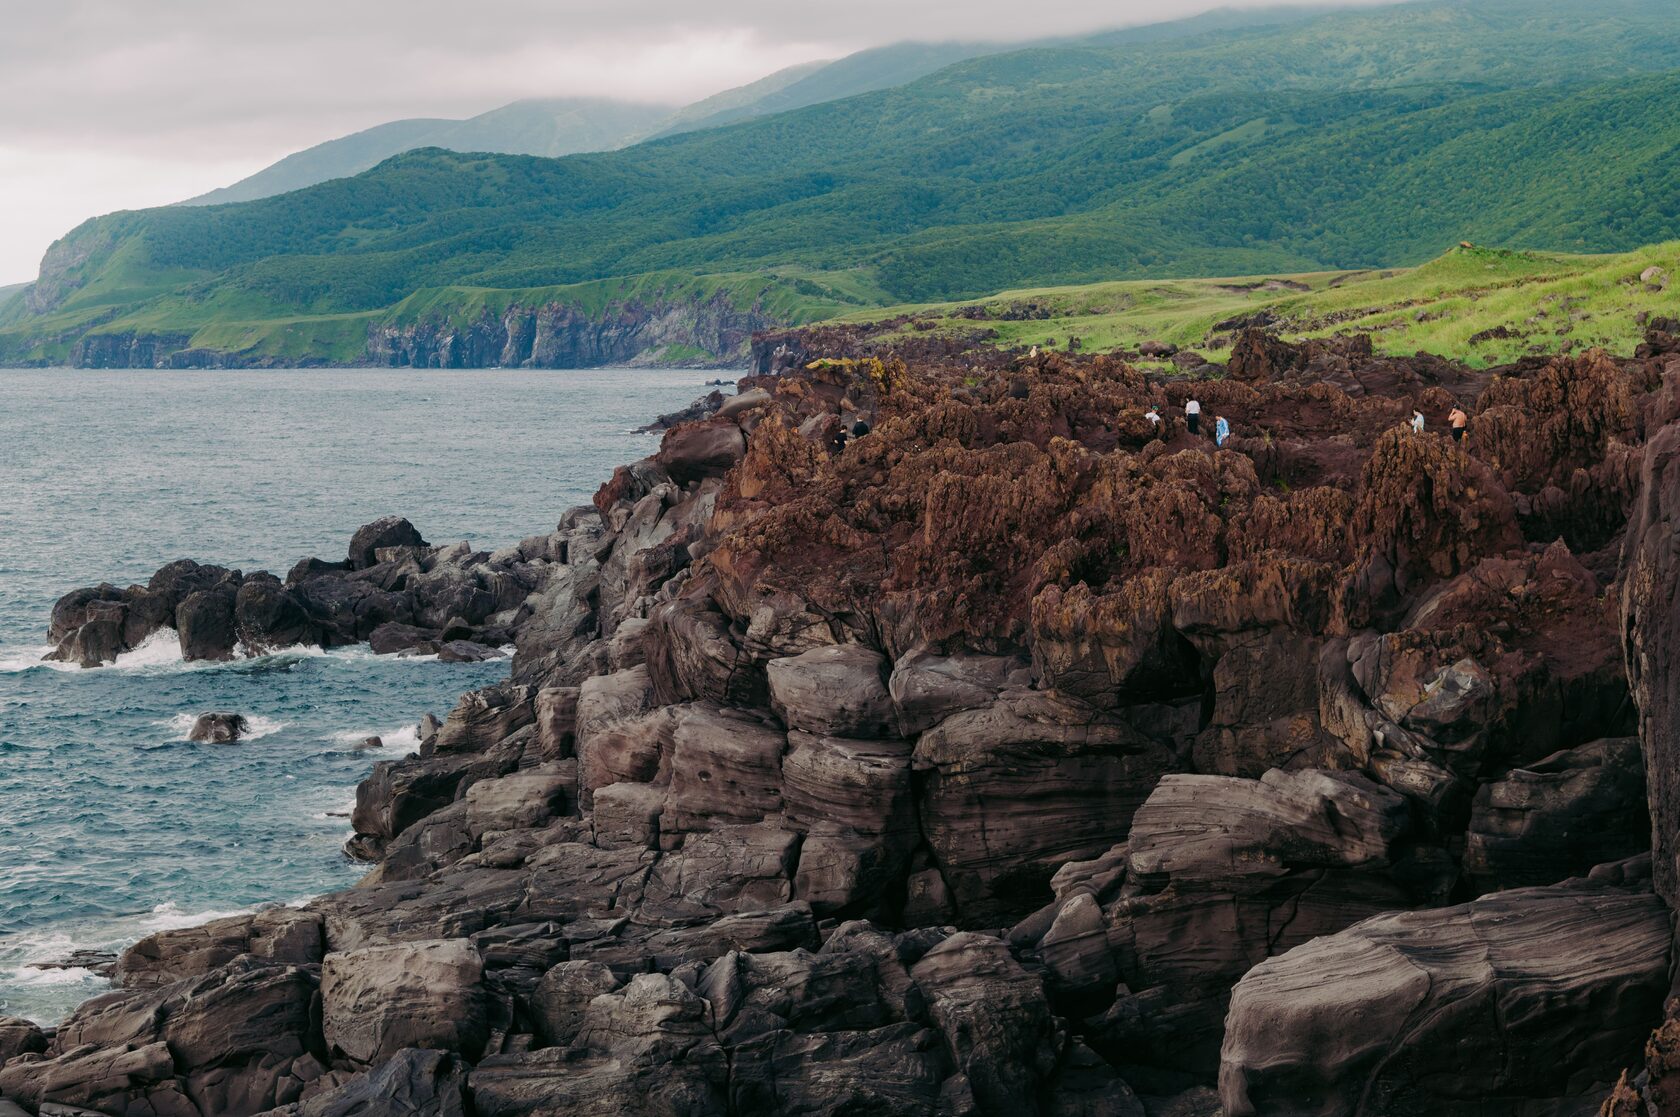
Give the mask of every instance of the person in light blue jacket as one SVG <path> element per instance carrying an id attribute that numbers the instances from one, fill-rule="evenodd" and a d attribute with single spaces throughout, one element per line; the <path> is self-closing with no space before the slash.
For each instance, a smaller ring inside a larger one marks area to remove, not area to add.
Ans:
<path id="1" fill-rule="evenodd" d="M 1230 436 L 1230 426 L 1228 420 L 1222 415 L 1217 417 L 1215 429 L 1216 437 L 1216 445 L 1222 446 Z"/>

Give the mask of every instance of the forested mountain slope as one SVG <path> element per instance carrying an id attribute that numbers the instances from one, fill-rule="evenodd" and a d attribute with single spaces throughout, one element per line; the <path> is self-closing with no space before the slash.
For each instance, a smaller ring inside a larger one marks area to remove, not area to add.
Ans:
<path id="1" fill-rule="evenodd" d="M 608 153 L 549 159 L 423 151 L 401 155 L 360 176 L 238 206 L 140 211 L 89 221 L 52 248 L 35 287 L 0 315 L 0 352 L 19 360 L 69 359 L 84 336 L 167 335 L 166 348 L 277 356 L 275 329 L 286 328 L 286 358 L 405 360 L 366 343 L 375 332 L 411 328 L 420 292 L 427 322 L 463 327 L 514 308 L 565 305 L 586 316 L 621 313 L 627 290 L 648 306 L 668 283 L 766 320 L 804 320 L 856 306 L 974 295 L 1007 287 L 1131 277 L 1333 269 L 1418 263 L 1460 240 L 1530 248 L 1607 252 L 1673 238 L 1680 228 L 1680 71 L 1662 71 L 1680 56 L 1680 26 L 1667 3 L 1486 0 L 1349 11 L 1152 42 L 1043 47 L 968 60 L 905 86 Z"/>

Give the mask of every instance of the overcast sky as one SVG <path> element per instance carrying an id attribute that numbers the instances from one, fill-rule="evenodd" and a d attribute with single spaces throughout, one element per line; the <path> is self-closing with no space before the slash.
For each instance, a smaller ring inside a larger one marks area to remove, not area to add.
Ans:
<path id="1" fill-rule="evenodd" d="M 803 0 L 591 0 L 22 0 L 6 4 L 0 58 L 0 284 L 31 279 L 50 242 L 90 215 L 173 202 L 237 180 L 300 148 L 404 116 L 467 116 L 522 97 L 592 95 L 656 102 L 687 102 L 797 63 L 906 39 L 1016 40 L 1169 19 L 1219 6 L 1262 6 L 1267 0 L 853 0 L 821 4 Z"/>

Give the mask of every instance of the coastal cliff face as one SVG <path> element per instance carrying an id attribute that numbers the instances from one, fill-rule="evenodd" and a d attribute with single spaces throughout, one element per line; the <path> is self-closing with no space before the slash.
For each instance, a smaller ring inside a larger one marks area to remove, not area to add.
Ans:
<path id="1" fill-rule="evenodd" d="M 458 328 L 429 323 L 403 327 L 380 327 L 370 330 L 364 363 L 397 367 L 460 368 L 502 367 L 579 368 L 618 364 L 700 363 L 722 367 L 742 362 L 754 332 L 772 324 L 759 305 L 739 310 L 727 295 L 720 293 L 706 299 L 613 302 L 594 315 L 566 305 L 512 306 L 499 316 L 487 314 L 469 326 Z"/>
<path id="2" fill-rule="evenodd" d="M 435 368 L 584 368 L 605 366 L 738 367 L 748 359 L 753 334 L 777 324 L 760 303 L 740 308 L 728 294 L 719 291 L 710 296 L 620 300 L 591 311 L 560 303 L 533 306 L 515 304 L 499 314 L 487 312 L 468 325 L 453 325 L 434 318 L 403 325 L 379 324 L 369 327 L 362 351 L 348 358 L 282 356 L 191 346 L 191 334 L 125 331 L 88 333 L 73 341 L 68 362 L 78 368 L 243 368 L 338 364 L 354 366 Z"/>
<path id="3" fill-rule="evenodd" d="M 625 466 L 551 531 L 492 555 L 427 545 L 405 520 L 368 525 L 339 562 L 304 561 L 282 580 L 175 563 L 144 586 L 75 590 L 53 612 L 58 657 L 94 664 L 166 626 L 192 658 L 297 642 L 516 644 L 509 682 L 467 695 L 409 759 L 379 763 L 359 790 L 348 849 L 373 870 L 348 892 L 145 939 L 121 957 L 114 992 L 86 1004 L 53 1033 L 0 1027 L 0 1097 L 124 1114 L 909 1114 L 1543 1115 L 1593 1112 L 1663 1020 L 1674 899 L 1672 733 L 1673 570 L 1666 462 L 1680 396 L 1680 340 L 1657 333 L 1631 358 L 1593 352 L 1478 372 L 1439 358 L 1380 359 L 1358 338 L 1292 345 L 1245 336 L 1239 376 L 1153 380 L 1115 358 L 1023 357 L 827 331 L 759 337 L 740 394 L 669 428 L 656 455 Z M 1438 423 L 1455 400 L 1473 414 L 1469 445 L 1407 426 L 1415 406 Z M 1189 399 L 1235 431 L 1221 448 L 1185 427 Z M 1650 1069 L 1616 1088 L 1642 1106 L 1661 1076 Z"/>

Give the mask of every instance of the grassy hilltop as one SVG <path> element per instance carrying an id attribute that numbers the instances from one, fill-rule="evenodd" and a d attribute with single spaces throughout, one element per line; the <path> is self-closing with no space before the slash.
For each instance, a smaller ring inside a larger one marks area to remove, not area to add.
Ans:
<path id="1" fill-rule="evenodd" d="M 0 308 L 0 359 L 65 360 L 81 337 L 151 333 L 222 351 L 353 360 L 372 328 L 401 328 L 419 315 L 463 323 L 492 303 L 612 307 L 615 298 L 711 292 L 773 308 L 789 324 L 897 303 L 960 299 L 1008 288 L 1220 274 L 1283 274 L 1420 265 L 1460 239 L 1544 252 L 1625 251 L 1680 235 L 1680 75 L 1680 29 L 1669 0 L 1477 0 L 1399 5 L 1148 37 L 1108 36 L 969 59 L 903 86 L 606 153 L 554 159 L 410 151 L 362 175 L 244 204 L 126 212 L 86 223 L 52 248 L 34 288 Z"/>
<path id="2" fill-rule="evenodd" d="M 1217 361 L 1225 358 L 1237 324 L 1262 316 L 1273 330 L 1294 339 L 1346 332 L 1368 332 L 1378 353 L 1407 356 L 1420 351 L 1455 354 L 1476 366 L 1507 362 L 1524 355 L 1601 346 L 1629 353 L 1643 336 L 1642 320 L 1680 315 L 1680 240 L 1619 254 L 1573 255 L 1459 246 L 1417 268 L 1198 279 L 1129 281 L 1008 291 L 980 300 L 899 306 L 848 315 L 843 321 L 878 324 L 885 335 L 940 331 L 971 336 L 982 330 L 987 344 L 1003 347 L 1067 348 L 1071 342 L 1084 351 L 1134 350 L 1149 340 L 1194 349 Z"/>

